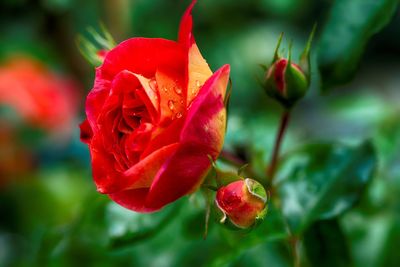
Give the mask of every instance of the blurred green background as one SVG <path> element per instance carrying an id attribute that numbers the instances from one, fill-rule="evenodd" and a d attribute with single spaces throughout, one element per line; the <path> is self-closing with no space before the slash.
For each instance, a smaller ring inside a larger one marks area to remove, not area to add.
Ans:
<path id="1" fill-rule="evenodd" d="M 203 240 L 205 205 L 200 193 L 186 197 L 154 214 L 138 214 L 125 210 L 97 193 L 92 182 L 88 149 L 79 140 L 79 125 L 84 113 L 84 100 L 93 83 L 94 69 L 80 54 L 75 40 L 79 34 L 89 38 L 87 27 L 98 29 L 101 21 L 118 42 L 134 36 L 176 38 L 180 19 L 189 2 L 181 0 L 31 0 L 1 0 L 0 6 L 0 266 L 293 266 L 284 220 L 273 204 L 262 226 L 248 234 L 229 231 L 211 220 L 208 238 Z M 367 139 L 371 140 L 378 157 L 378 167 L 368 186 L 350 208 L 323 226 L 312 225 L 313 232 L 302 246 L 309 258 L 304 260 L 303 266 L 400 266 L 400 257 L 396 245 L 400 243 L 400 17 L 396 1 L 347 0 L 319 0 L 199 0 L 194 9 L 194 32 L 199 48 L 213 70 L 227 63 L 231 65 L 233 86 L 225 149 L 251 165 L 256 176 L 262 176 L 271 153 L 281 108 L 266 96 L 258 82 L 263 74 L 259 64 L 270 64 L 280 31 L 285 33 L 284 48 L 292 38 L 295 59 L 300 54 L 314 23 L 319 24 L 312 52 L 312 83 L 309 93 L 292 112 L 292 120 L 282 150 L 289 158 L 292 152 L 310 143 L 340 143 L 346 145 L 358 145 Z M 24 96 L 10 96 L 17 79 L 26 79 L 24 86 L 43 84 L 49 94 L 60 94 L 60 103 L 66 107 L 60 118 L 64 127 L 43 122 L 43 116 L 55 116 L 57 106 L 43 94 L 30 96 L 30 101 L 47 106 L 47 113 L 38 113 L 32 118 L 15 106 Z M 27 72 L 22 65 L 35 75 L 44 75 L 46 81 L 33 82 L 32 78 L 13 73 Z M 313 254 L 308 251 L 317 251 L 329 260 L 318 265 L 312 265 Z M 340 233 L 329 240 L 332 227 Z M 334 158 L 328 168 L 336 169 Z"/>

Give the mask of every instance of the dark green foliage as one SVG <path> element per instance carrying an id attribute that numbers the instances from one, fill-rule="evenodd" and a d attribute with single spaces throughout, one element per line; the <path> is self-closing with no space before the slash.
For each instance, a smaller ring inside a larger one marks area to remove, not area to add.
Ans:
<path id="1" fill-rule="evenodd" d="M 385 27 L 390 21 L 398 5 L 398 0 L 335 0 L 333 2 L 329 16 L 320 38 L 318 50 L 318 64 L 321 75 L 322 89 L 327 90 L 350 81 L 354 76 L 358 67 L 366 46 L 371 37 Z"/>
<path id="2" fill-rule="evenodd" d="M 339 215 L 351 208 L 359 199 L 365 188 L 373 176 L 377 162 L 375 151 L 369 141 L 355 148 L 337 144 L 320 144 L 310 145 L 296 151 L 287 157 L 281 167 L 277 177 L 277 189 L 279 194 L 282 210 L 293 232 L 297 233 L 301 232 L 316 220 L 329 219 Z"/>
<path id="3" fill-rule="evenodd" d="M 325 220 L 319 221 L 311 225 L 308 230 L 304 234 L 304 248 L 306 252 L 307 258 L 311 265 L 311 266 L 328 267 L 349 267 L 353 266 L 345 234 L 343 232 L 339 223 L 335 218 L 330 220 Z"/>

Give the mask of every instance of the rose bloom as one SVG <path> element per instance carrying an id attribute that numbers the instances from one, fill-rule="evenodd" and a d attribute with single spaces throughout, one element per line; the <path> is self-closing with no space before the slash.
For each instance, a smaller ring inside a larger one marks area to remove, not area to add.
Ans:
<path id="1" fill-rule="evenodd" d="M 20 55 L 11 57 L 7 61 L 0 65 L 0 105 L 5 105 L 15 110 L 25 123 L 32 126 L 44 129 L 51 132 L 63 132 L 71 130 L 72 122 L 76 115 L 77 107 L 77 84 L 71 80 L 61 77 L 52 72 L 44 65 L 40 62 L 30 57 Z"/>
<path id="2" fill-rule="evenodd" d="M 97 68 L 94 86 L 87 98 L 86 105 L 87 118 L 81 125 L 81 139 L 89 145 L 92 162 L 93 177 L 99 193 L 108 194 L 111 199 L 126 208 L 139 212 L 152 212 L 179 198 L 196 190 L 202 182 L 210 167 L 210 157 L 216 160 L 222 148 L 226 124 L 225 93 L 229 77 L 229 66 L 225 65 L 213 74 L 208 65 L 200 53 L 192 33 L 192 18 L 191 11 L 194 5 L 195 0 L 184 14 L 180 26 L 178 42 L 157 38 L 131 38 L 121 43 L 107 53 L 102 65 Z"/>

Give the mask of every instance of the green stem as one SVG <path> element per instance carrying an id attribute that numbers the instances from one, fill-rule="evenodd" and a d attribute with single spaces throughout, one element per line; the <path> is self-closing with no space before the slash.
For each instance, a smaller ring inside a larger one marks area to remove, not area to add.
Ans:
<path id="1" fill-rule="evenodd" d="M 267 179 L 267 186 L 269 186 L 272 184 L 275 174 L 279 156 L 279 154 L 283 139 L 284 136 L 288 126 L 290 115 L 290 110 L 286 110 L 282 113 L 281 117 L 280 124 L 276 138 L 274 147 L 270 162 L 266 171 Z"/>
<path id="2" fill-rule="evenodd" d="M 294 237 L 293 238 L 290 243 L 291 243 L 293 258 L 293 266 L 296 267 L 301 267 L 300 255 L 299 248 L 299 244 L 300 246 L 298 238 Z"/>
<path id="3" fill-rule="evenodd" d="M 279 129 L 278 130 L 271 159 L 266 171 L 267 179 L 267 186 L 271 186 L 274 179 L 279 157 L 279 155 L 283 139 L 288 127 L 290 116 L 290 110 L 284 110 L 281 116 Z M 294 235 L 291 231 L 289 225 L 285 219 L 285 225 L 287 229 L 289 236 L 289 243 L 293 257 L 293 267 L 299 267 L 301 266 L 299 246 L 299 238 Z"/>

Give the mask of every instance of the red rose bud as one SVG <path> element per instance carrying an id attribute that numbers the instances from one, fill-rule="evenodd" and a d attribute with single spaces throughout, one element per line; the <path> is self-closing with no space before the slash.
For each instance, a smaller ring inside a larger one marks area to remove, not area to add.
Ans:
<path id="1" fill-rule="evenodd" d="M 309 82 L 307 77 L 304 73 L 299 66 L 293 63 L 289 64 L 287 59 L 280 59 L 272 65 L 268 70 L 266 78 L 265 88 L 267 93 L 272 97 L 276 99 L 282 103 L 286 107 L 290 108 L 294 103 L 305 95 L 309 87 Z"/>
<path id="2" fill-rule="evenodd" d="M 226 123 L 226 109 L 224 102 L 230 69 L 227 64 L 213 73 L 199 51 L 192 32 L 192 18 L 191 11 L 195 2 L 194 0 L 183 16 L 180 26 L 178 41 L 167 40 L 160 38 L 132 38 L 124 41 L 107 52 L 101 65 L 96 69 L 96 76 L 93 89 L 89 92 L 86 102 L 86 110 L 87 120 L 81 124 L 81 140 L 87 144 L 91 154 L 93 178 L 99 192 L 107 195 L 123 207 L 139 212 L 153 212 L 185 195 L 192 193 L 199 188 L 211 167 L 210 157 L 214 160 L 218 157 L 223 145 Z"/>
<path id="3" fill-rule="evenodd" d="M 265 217 L 267 210 L 267 194 L 263 186 L 258 182 L 247 177 L 246 179 L 233 182 L 220 188 L 217 192 L 215 203 L 217 207 L 222 214 L 221 223 L 241 229 L 247 229 L 255 225 L 257 221 L 261 220 Z"/>
<path id="4" fill-rule="evenodd" d="M 288 59 L 284 58 L 279 55 L 279 49 L 283 35 L 283 33 L 280 37 L 275 52 L 274 58 L 268 70 L 267 68 L 264 86 L 267 94 L 278 101 L 287 108 L 291 108 L 294 104 L 306 94 L 310 85 L 310 48 L 315 29 L 314 27 L 306 46 L 300 58 L 300 63 L 298 64 L 293 63 L 291 59 L 291 44 L 290 46 Z"/>

